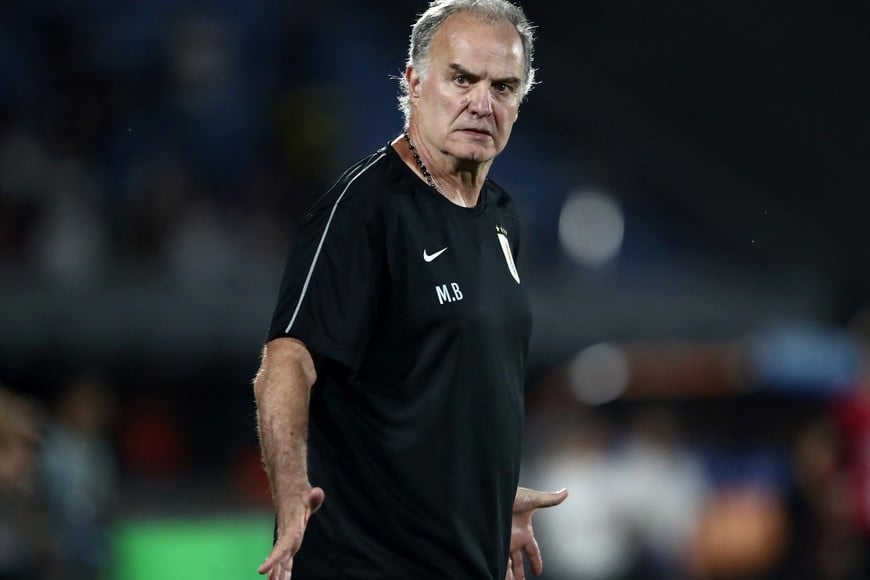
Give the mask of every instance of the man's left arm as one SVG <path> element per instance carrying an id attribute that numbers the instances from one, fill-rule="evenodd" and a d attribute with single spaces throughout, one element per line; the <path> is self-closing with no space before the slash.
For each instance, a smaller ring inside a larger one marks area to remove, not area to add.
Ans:
<path id="1" fill-rule="evenodd" d="M 568 495 L 567 488 L 554 492 L 544 492 L 521 487 L 518 487 L 513 507 L 512 524 L 508 567 L 506 580 L 525 580 L 525 574 L 523 560 L 523 552 L 529 560 L 532 573 L 537 576 L 543 572 L 543 563 L 539 547 L 532 526 L 532 515 L 537 509 L 555 506 L 563 502 Z"/>

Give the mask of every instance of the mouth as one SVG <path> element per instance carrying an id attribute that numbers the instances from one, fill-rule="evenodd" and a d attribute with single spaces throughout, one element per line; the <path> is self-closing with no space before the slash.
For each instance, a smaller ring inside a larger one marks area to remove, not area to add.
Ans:
<path id="1" fill-rule="evenodd" d="M 490 130 L 485 128 L 477 128 L 472 127 L 468 128 L 463 128 L 459 130 L 462 133 L 477 137 L 491 137 L 492 135 Z"/>

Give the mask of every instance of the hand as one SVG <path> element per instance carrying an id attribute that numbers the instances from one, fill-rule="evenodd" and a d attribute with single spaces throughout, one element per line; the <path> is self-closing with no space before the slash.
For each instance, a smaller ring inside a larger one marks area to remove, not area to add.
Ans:
<path id="1" fill-rule="evenodd" d="M 307 494 L 303 494 L 299 501 L 293 505 L 283 506 L 279 513 L 278 537 L 273 549 L 258 569 L 259 574 L 268 574 L 269 580 L 290 580 L 292 571 L 293 558 L 300 549 L 306 527 L 309 519 L 321 506 L 325 498 L 323 488 L 313 487 Z"/>
<path id="2" fill-rule="evenodd" d="M 544 492 L 518 487 L 513 509 L 511 537 L 509 553 L 510 553 L 506 580 L 525 580 L 525 572 L 523 562 L 523 552 L 529 560 L 532 573 L 537 576 L 543 572 L 543 563 L 539 547 L 534 535 L 532 524 L 532 515 L 537 509 L 555 506 L 563 502 L 568 495 L 568 491 L 564 489 L 556 492 Z"/>

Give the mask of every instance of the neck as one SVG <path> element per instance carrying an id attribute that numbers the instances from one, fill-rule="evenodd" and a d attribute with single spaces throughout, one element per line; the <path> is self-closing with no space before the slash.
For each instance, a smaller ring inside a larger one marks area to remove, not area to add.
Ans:
<path id="1" fill-rule="evenodd" d="M 411 169 L 430 186 L 453 203 L 465 207 L 474 207 L 477 203 L 491 163 L 464 163 L 458 159 L 450 164 L 450 157 L 444 154 L 436 155 L 419 136 L 412 126 L 404 134 L 393 141 L 392 145 Z M 439 164 L 438 159 L 444 159 Z"/>

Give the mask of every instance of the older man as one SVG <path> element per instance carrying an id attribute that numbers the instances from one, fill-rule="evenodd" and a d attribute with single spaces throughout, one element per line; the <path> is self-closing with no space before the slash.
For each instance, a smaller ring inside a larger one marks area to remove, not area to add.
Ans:
<path id="1" fill-rule="evenodd" d="M 533 29 L 520 8 L 504 0 L 434 0 L 414 25 L 400 101 L 406 130 L 387 146 L 350 168 L 304 218 L 291 251 L 255 387 L 261 444 L 277 513 L 275 546 L 259 570 L 277 578 L 326 579 L 482 579 L 523 578 L 523 551 L 537 575 L 543 565 L 530 523 L 533 510 L 562 502 L 568 492 L 544 493 L 517 487 L 521 459 L 525 362 L 531 327 L 530 310 L 514 260 L 519 248 L 519 223 L 508 194 L 487 176 L 494 159 L 506 146 L 521 102 L 533 84 Z"/>

